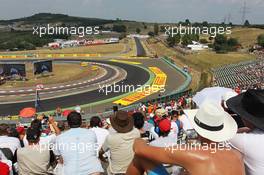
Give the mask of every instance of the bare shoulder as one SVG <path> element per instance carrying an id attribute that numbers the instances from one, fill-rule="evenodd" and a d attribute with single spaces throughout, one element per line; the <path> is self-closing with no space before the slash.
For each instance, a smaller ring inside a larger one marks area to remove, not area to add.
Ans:
<path id="1" fill-rule="evenodd" d="M 188 162 L 191 163 L 189 164 L 187 169 L 189 170 L 190 174 L 201 175 L 224 175 L 222 174 L 229 175 L 245 175 L 245 170 L 243 160 L 241 154 L 237 151 L 232 149 L 230 150 L 223 150 L 214 152 L 208 151 L 202 150 L 204 151 L 194 151 L 187 153 L 189 154 L 193 154 L 189 156 L 191 156 L 193 160 Z"/>

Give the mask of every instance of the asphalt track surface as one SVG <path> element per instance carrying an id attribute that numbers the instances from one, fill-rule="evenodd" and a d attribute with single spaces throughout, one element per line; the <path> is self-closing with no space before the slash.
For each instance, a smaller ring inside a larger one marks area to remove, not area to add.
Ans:
<path id="1" fill-rule="evenodd" d="M 71 107 L 76 105 L 80 105 L 92 103 L 118 96 L 125 93 L 121 92 L 111 92 L 107 95 L 104 93 L 99 93 L 99 89 L 92 91 L 69 96 L 59 97 L 55 99 L 51 99 L 41 100 L 40 105 L 38 112 L 47 111 L 56 109 L 56 107 L 60 107 L 64 108 Z M 121 63 L 105 61 L 92 60 L 74 59 L 61 59 L 56 61 L 66 62 L 70 61 L 75 62 L 80 62 L 84 61 L 91 62 L 96 62 L 116 66 L 122 68 L 127 71 L 127 78 L 120 82 L 116 83 L 116 85 L 132 85 L 136 87 L 140 85 L 144 85 L 148 81 L 150 77 L 149 73 L 143 69 L 139 67 L 131 65 Z M 18 114 L 20 110 L 26 107 L 34 107 L 35 101 L 31 101 L 29 102 L 18 103 L 6 104 L 0 104 L 0 116 L 14 115 Z M 20 62 L 25 62 L 29 60 L 19 60 Z M 112 87 L 108 87 L 108 91 Z M 14 60 L 12 61 L 17 62 L 18 60 Z M 103 89 L 106 91 L 106 88 Z"/>
<path id="2" fill-rule="evenodd" d="M 100 64 L 99 66 L 103 68 L 107 71 L 106 75 L 102 76 L 104 77 L 99 77 L 99 78 L 93 81 L 86 81 L 86 83 L 74 83 L 77 85 L 72 85 L 69 87 L 65 86 L 61 86 L 57 85 L 56 88 L 52 87 L 49 87 L 51 88 L 41 90 L 41 93 L 53 92 L 63 90 L 70 89 L 68 90 L 79 88 L 81 88 L 85 86 L 93 85 L 100 82 L 106 81 L 113 77 L 117 72 L 113 68 L 108 66 L 104 64 Z M 1 95 L 3 96 L 4 94 L 4 97 L 10 95 L 19 95 L 23 94 L 24 95 L 28 95 L 34 93 L 35 93 L 35 88 L 31 87 L 28 87 L 31 89 L 26 89 L 24 88 L 21 92 L 20 88 L 19 90 L 13 90 L 7 91 L 9 90 L 0 91 L 0 97 Z M 0 104 L 1 102 L 1 97 L 0 99 Z M 52 61 L 55 62 L 57 61 Z M 65 63 L 64 61 L 63 63 Z M 68 61 L 67 63 L 69 63 Z"/>
<path id="3" fill-rule="evenodd" d="M 146 56 L 146 52 L 143 46 L 142 45 L 142 44 L 139 38 L 136 37 L 134 38 L 135 40 L 137 51 L 137 55 L 138 57 L 142 57 Z"/>

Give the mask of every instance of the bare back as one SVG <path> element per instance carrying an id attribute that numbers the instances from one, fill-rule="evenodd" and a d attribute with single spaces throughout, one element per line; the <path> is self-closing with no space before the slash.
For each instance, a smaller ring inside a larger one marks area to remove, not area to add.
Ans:
<path id="1" fill-rule="evenodd" d="M 222 151 L 217 151 L 214 153 L 209 152 L 205 153 L 203 153 L 199 156 L 195 156 L 198 160 L 197 159 L 195 163 L 193 159 L 185 168 L 189 171 L 191 175 L 245 175 L 245 170 L 243 160 L 241 154 L 235 150 L 226 150 Z"/>

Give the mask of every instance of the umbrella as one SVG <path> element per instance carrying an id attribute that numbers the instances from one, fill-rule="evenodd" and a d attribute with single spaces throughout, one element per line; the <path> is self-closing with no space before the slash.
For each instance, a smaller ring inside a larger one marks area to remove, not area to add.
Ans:
<path id="1" fill-rule="evenodd" d="M 36 109 L 35 108 L 27 107 L 29 108 L 25 108 L 20 111 L 19 116 L 23 118 L 29 118 L 33 117 L 36 113 Z"/>
<path id="2" fill-rule="evenodd" d="M 72 110 L 64 110 L 62 114 L 65 118 L 66 117 L 72 112 L 74 111 Z"/>
<path id="3" fill-rule="evenodd" d="M 233 90 L 229 88 L 219 87 L 209 87 L 211 88 L 206 88 L 197 93 L 196 94 L 193 98 L 193 101 L 199 106 L 206 100 L 208 100 L 216 103 L 220 105 L 221 105 L 222 97 L 222 96 L 228 92 L 233 92 Z"/>

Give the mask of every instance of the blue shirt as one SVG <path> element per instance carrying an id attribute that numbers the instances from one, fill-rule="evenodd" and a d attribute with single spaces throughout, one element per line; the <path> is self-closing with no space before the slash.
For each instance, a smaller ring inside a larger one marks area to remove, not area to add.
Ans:
<path id="1" fill-rule="evenodd" d="M 56 141 L 55 150 L 55 154 L 60 155 L 63 157 L 64 173 L 66 175 L 87 175 L 98 172 L 103 172 L 103 169 L 99 160 L 97 157 L 97 152 L 98 146 L 97 142 L 96 135 L 93 131 L 89 129 L 79 128 L 74 128 L 65 132 L 57 137 Z"/>

